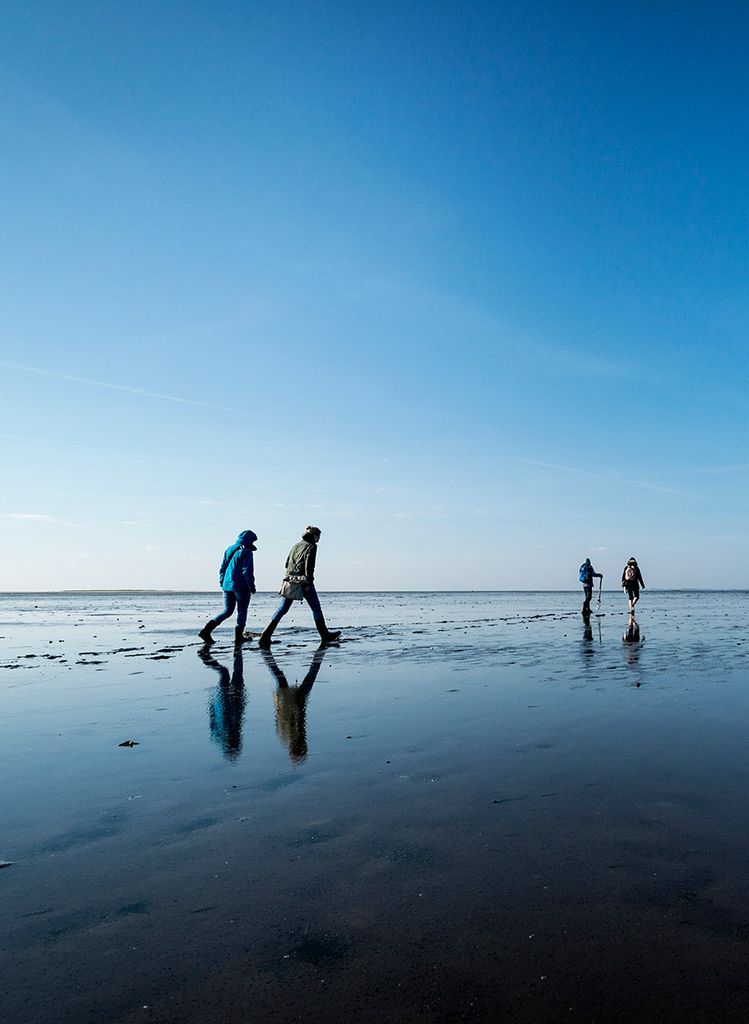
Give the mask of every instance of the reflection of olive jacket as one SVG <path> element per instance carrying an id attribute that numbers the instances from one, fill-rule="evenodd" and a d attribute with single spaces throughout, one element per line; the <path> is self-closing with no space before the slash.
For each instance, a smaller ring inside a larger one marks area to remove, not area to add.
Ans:
<path id="1" fill-rule="evenodd" d="M 302 540 L 294 545 L 287 556 L 285 567 L 287 575 L 300 575 L 306 576 L 308 582 L 313 583 L 317 547 L 314 543 Z"/>
<path id="2" fill-rule="evenodd" d="M 288 748 L 291 761 L 297 763 L 306 759 L 308 752 L 308 746 L 306 736 L 306 703 L 309 689 L 302 685 L 290 687 L 286 686 L 278 688 L 274 696 L 276 719 L 276 731 L 283 744 Z"/>

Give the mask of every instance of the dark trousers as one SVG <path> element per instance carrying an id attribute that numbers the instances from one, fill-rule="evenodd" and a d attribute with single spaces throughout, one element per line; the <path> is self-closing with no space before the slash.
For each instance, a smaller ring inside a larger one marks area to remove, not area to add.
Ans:
<path id="1" fill-rule="evenodd" d="M 246 623 L 247 616 L 252 592 L 248 591 L 228 591 L 224 592 L 225 607 L 223 612 L 213 618 L 213 621 L 216 626 L 231 616 L 236 608 L 237 612 L 237 619 L 236 626 L 243 629 Z"/>
<path id="2" fill-rule="evenodd" d="M 317 593 L 313 584 L 307 584 L 304 593 L 304 599 L 312 610 L 313 616 L 316 623 L 324 620 L 323 614 Z M 290 599 L 284 597 L 272 617 L 271 621 L 277 624 L 281 619 L 289 610 L 294 602 Z"/>

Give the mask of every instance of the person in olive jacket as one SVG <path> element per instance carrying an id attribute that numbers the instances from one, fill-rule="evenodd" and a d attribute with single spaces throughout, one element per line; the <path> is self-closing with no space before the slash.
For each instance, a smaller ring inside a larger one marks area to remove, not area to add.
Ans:
<path id="1" fill-rule="evenodd" d="M 256 549 L 254 543 L 258 538 L 252 530 L 245 530 L 239 534 L 236 542 L 226 549 L 219 572 L 219 582 L 224 594 L 225 606 L 223 612 L 208 621 L 198 635 L 207 643 L 212 642 L 211 632 L 222 622 L 231 616 L 236 608 L 237 616 L 235 631 L 235 645 L 241 645 L 251 597 L 256 591 L 254 575 L 253 553 Z"/>
<path id="2" fill-rule="evenodd" d="M 314 526 L 306 526 L 301 540 L 292 547 L 286 559 L 284 583 L 282 590 L 282 599 L 271 620 L 258 641 L 260 648 L 269 649 L 272 635 L 281 619 L 290 609 L 295 598 L 285 595 L 285 590 L 291 589 L 285 585 L 297 581 L 301 582 L 299 599 L 304 599 L 312 610 L 316 627 L 323 643 L 330 643 L 340 638 L 340 631 L 328 631 L 314 584 L 314 577 L 317 547 L 321 534 L 320 529 Z"/>

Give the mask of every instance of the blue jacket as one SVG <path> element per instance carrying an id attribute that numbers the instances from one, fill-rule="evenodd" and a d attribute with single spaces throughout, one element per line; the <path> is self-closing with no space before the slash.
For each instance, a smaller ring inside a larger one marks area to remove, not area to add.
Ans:
<path id="1" fill-rule="evenodd" d="M 240 533 L 235 544 L 231 545 L 225 552 L 219 573 L 219 580 L 222 590 L 226 592 L 230 591 L 241 592 L 249 590 L 252 594 L 256 592 L 254 573 L 253 546 L 257 538 L 253 531 L 247 530 Z"/>

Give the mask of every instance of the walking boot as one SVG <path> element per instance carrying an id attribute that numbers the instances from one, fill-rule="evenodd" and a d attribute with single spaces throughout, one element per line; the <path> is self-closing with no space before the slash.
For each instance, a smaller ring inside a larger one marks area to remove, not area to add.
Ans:
<path id="1" fill-rule="evenodd" d="M 272 620 L 271 620 L 259 638 L 258 643 L 259 648 L 267 650 L 270 649 L 271 643 L 271 638 L 278 623 Z"/>
<path id="2" fill-rule="evenodd" d="M 212 620 L 209 621 L 198 634 L 201 639 L 207 644 L 214 642 L 211 634 L 216 625 L 216 623 Z"/>
<path id="3" fill-rule="evenodd" d="M 325 623 L 324 619 L 319 619 L 315 623 L 323 644 L 329 644 L 338 640 L 341 635 L 341 631 L 329 631 Z"/>
<path id="4" fill-rule="evenodd" d="M 244 639 L 244 627 L 235 627 L 234 635 L 235 639 L 235 647 L 241 647 Z"/>

